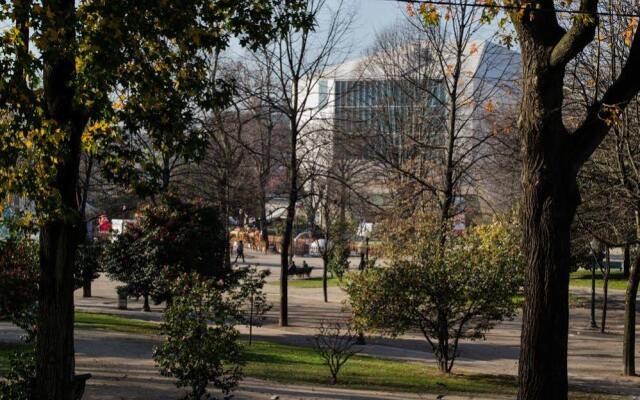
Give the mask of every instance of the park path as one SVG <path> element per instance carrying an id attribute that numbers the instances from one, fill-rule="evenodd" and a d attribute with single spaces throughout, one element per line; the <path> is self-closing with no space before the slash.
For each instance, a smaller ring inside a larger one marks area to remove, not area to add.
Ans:
<path id="1" fill-rule="evenodd" d="M 88 385 L 85 400 L 173 400 L 183 395 L 183 391 L 176 388 L 172 379 L 162 377 L 155 368 L 151 359 L 153 346 L 158 343 L 157 339 L 138 335 L 127 335 L 109 332 L 81 331 L 77 335 L 76 344 L 78 372 L 90 372 L 93 376 Z M 351 400 L 399 400 L 436 399 L 437 395 L 426 395 L 345 389 L 325 386 L 288 385 L 248 378 L 242 381 L 233 398 L 239 400 L 269 400 L 277 397 L 281 400 L 305 399 L 310 400 L 320 399 Z M 486 397 L 466 397 L 446 396 L 446 399 L 480 399 Z"/>
<path id="2" fill-rule="evenodd" d="M 640 395 L 640 378 L 622 377 L 621 368 L 623 317 L 623 291 L 610 290 L 611 303 L 606 335 L 589 328 L 589 309 L 582 307 L 572 308 L 570 315 L 569 356 L 569 378 L 572 385 L 587 388 L 596 388 L 614 393 Z M 321 289 L 289 288 L 290 327 L 282 328 L 276 323 L 279 312 L 279 287 L 276 283 L 279 278 L 279 256 L 271 254 L 266 255 L 247 250 L 246 265 L 256 265 L 272 271 L 266 289 L 269 300 L 274 305 L 264 326 L 255 330 L 256 338 L 288 344 L 308 345 L 320 321 L 345 318 L 344 304 L 345 294 L 339 287 L 329 287 L 329 302 L 324 304 Z M 489 332 L 485 341 L 466 341 L 460 344 L 461 357 L 457 362 L 457 368 L 474 373 L 482 373 L 516 376 L 519 350 L 521 320 L 517 316 L 514 320 L 502 322 Z M 433 359 L 424 339 L 420 335 L 408 334 L 396 339 L 372 338 L 365 347 L 364 354 L 398 359 L 433 363 Z M 116 313 L 115 283 L 101 277 L 94 284 L 94 298 L 82 299 L 77 291 L 76 303 L 78 308 L 101 312 Z M 151 320 L 161 320 L 160 308 L 156 308 L 153 313 L 142 313 L 140 302 L 132 302 L 132 310 L 123 312 L 127 316 Z M 296 264 L 301 265 L 303 260 L 315 268 L 311 276 L 321 277 L 321 259 L 312 257 L 296 258 Z M 576 289 L 575 294 L 585 297 L 589 291 L 585 289 Z M 351 258 L 351 265 L 357 265 L 358 258 Z M 640 345 L 637 356 L 640 361 Z"/>
<path id="3" fill-rule="evenodd" d="M 179 393 L 171 380 L 160 376 L 151 361 L 152 348 L 158 339 L 154 337 L 99 331 L 85 331 L 79 330 L 76 339 L 78 370 L 95 374 L 89 385 L 89 399 L 175 399 Z M 585 389 L 594 388 L 618 394 L 640 396 L 640 378 L 621 377 L 622 291 L 611 291 L 612 309 L 609 314 L 607 335 L 588 328 L 588 308 L 571 308 L 569 347 L 569 378 L 571 384 Z M 344 293 L 334 286 L 329 291 L 329 303 L 323 303 L 321 289 L 290 288 L 290 327 L 282 328 L 277 326 L 278 304 L 278 284 L 267 284 L 266 288 L 269 299 L 274 305 L 264 326 L 255 330 L 256 338 L 283 343 L 308 346 L 317 326 L 322 319 L 346 318 L 343 305 Z M 501 323 L 487 335 L 487 340 L 462 343 L 460 349 L 462 356 L 457 363 L 457 369 L 475 373 L 516 376 L 520 334 L 520 318 Z M 283 399 L 412 399 L 432 397 L 412 397 L 407 394 L 396 394 L 338 390 L 329 388 L 282 385 L 249 379 L 243 383 L 242 390 L 236 395 L 235 399 L 270 399 L 274 394 Z M 161 319 L 161 307 L 155 307 L 152 313 L 141 312 L 141 302 L 130 301 L 130 310 L 122 311 L 116 309 L 115 283 L 102 276 L 93 283 L 93 298 L 83 299 L 80 292 L 76 292 L 76 307 L 82 310 L 118 314 L 129 317 L 157 321 Z M 434 363 L 423 337 L 409 334 L 396 339 L 370 338 L 364 349 L 364 354 L 403 360 Z M 275 283 L 279 277 L 278 256 L 258 254 L 247 250 L 247 263 L 272 270 L 270 281 Z M 0 322 L 0 341 L 15 340 L 20 331 Z M 304 258 L 310 265 L 316 267 L 312 276 L 320 276 L 321 261 L 316 258 Z M 577 290 L 578 295 L 586 295 L 586 290 Z M 353 260 L 351 265 L 357 265 L 357 260 Z M 302 259 L 295 261 L 301 266 Z"/>

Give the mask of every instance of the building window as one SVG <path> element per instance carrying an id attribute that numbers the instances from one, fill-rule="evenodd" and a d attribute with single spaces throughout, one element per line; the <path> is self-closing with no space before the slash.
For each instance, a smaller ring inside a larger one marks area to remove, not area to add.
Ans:
<path id="1" fill-rule="evenodd" d="M 320 109 L 321 109 L 325 108 L 328 103 L 328 85 L 326 80 L 320 80 L 319 83 L 319 103 L 318 105 Z"/>

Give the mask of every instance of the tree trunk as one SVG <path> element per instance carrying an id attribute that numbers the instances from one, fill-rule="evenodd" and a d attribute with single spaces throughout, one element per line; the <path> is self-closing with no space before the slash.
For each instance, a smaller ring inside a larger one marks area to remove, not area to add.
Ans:
<path id="1" fill-rule="evenodd" d="M 36 356 L 37 360 L 36 375 L 36 398 L 44 400 L 71 400 L 74 371 L 74 344 L 73 325 L 74 321 L 73 280 L 73 259 L 76 248 L 76 227 L 59 221 L 47 223 L 42 230 L 40 237 L 40 281 L 38 327 L 36 341 Z"/>
<path id="2" fill-rule="evenodd" d="M 631 245 L 627 244 L 624 246 L 624 250 L 623 271 L 623 275 L 625 279 L 629 279 L 630 275 L 630 266 L 631 262 L 630 255 L 630 246 Z"/>
<path id="3" fill-rule="evenodd" d="M 260 225 L 261 237 L 263 244 L 264 248 L 264 252 L 267 253 L 269 248 L 269 241 L 267 225 L 266 201 L 266 197 L 264 193 L 264 189 L 261 188 L 260 201 Z"/>
<path id="4" fill-rule="evenodd" d="M 597 262 L 591 267 L 591 309 L 590 315 L 591 319 L 590 324 L 591 328 L 597 328 L 596 317 L 596 310 L 595 312 L 596 306 L 596 272 Z M 594 257 L 598 257 L 595 254 L 594 252 Z"/>
<path id="5" fill-rule="evenodd" d="M 43 224 L 40 234 L 40 268 L 38 326 L 36 341 L 36 367 L 35 398 L 39 400 L 72 400 L 74 369 L 74 282 L 73 277 L 74 263 L 81 223 L 77 193 L 81 137 L 87 120 L 74 105 L 75 58 L 76 50 L 74 46 L 76 32 L 75 5 L 74 0 L 60 0 L 44 3 L 46 15 L 51 15 L 43 24 L 43 30 L 61 32 L 62 36 L 52 42 L 42 55 L 45 108 L 45 116 L 64 132 L 62 147 L 63 151 L 60 163 L 56 165 L 56 174 L 53 187 L 59 194 L 61 211 Z"/>
<path id="6" fill-rule="evenodd" d="M 283 327 L 288 326 L 288 278 L 289 256 L 290 247 L 292 240 L 293 222 L 295 206 L 295 200 L 292 200 L 294 194 L 290 194 L 289 204 L 285 226 L 285 230 L 282 239 L 281 262 L 280 296 L 280 316 L 279 325 Z"/>
<path id="7" fill-rule="evenodd" d="M 284 233 L 282 238 L 281 265 L 280 294 L 280 318 L 279 325 L 283 327 L 288 326 L 288 268 L 293 256 L 293 251 L 289 254 L 292 243 L 293 225 L 298 197 L 298 170 L 297 147 L 298 134 L 296 117 L 298 113 L 294 113 L 294 117 L 290 119 L 290 127 L 291 131 L 290 136 L 291 143 L 290 144 L 289 177 L 289 195 L 286 220 Z M 297 93 L 297 82 L 294 82 L 294 93 Z"/>
<path id="8" fill-rule="evenodd" d="M 146 294 L 144 295 L 143 296 L 143 311 L 148 312 L 152 311 L 151 310 L 149 300 L 149 296 L 150 295 Z"/>
<path id="9" fill-rule="evenodd" d="M 525 284 L 525 296 L 519 365 L 519 400 L 567 400 L 567 387 L 568 295 L 570 250 L 570 228 L 579 199 L 575 170 L 565 155 L 569 150 L 569 137 L 562 122 L 561 108 L 564 70 L 550 69 L 548 65 L 548 49 L 532 41 L 523 41 L 523 96 L 519 122 L 523 143 L 523 249 L 526 261 Z"/>
<path id="10" fill-rule="evenodd" d="M 636 304 L 638 288 L 640 280 L 640 253 L 636 257 L 634 265 L 630 268 L 630 273 L 626 291 L 625 302 L 624 330 L 623 339 L 623 354 L 624 376 L 633 376 L 636 374 L 635 369 L 635 351 L 636 329 Z"/>
<path id="11" fill-rule="evenodd" d="M 292 172 L 291 181 L 291 186 L 289 196 L 289 202 L 287 210 L 287 214 L 284 233 L 282 239 L 281 264 L 280 299 L 280 319 L 279 324 L 283 327 L 288 326 L 288 267 L 293 254 L 289 254 L 292 245 L 293 223 L 295 216 L 295 207 L 297 200 L 297 183 L 295 167 Z"/>
<path id="12" fill-rule="evenodd" d="M 325 241 L 325 250 L 323 250 L 323 254 L 322 258 L 323 262 L 323 292 L 324 302 L 327 303 L 328 301 L 328 256 L 326 247 L 328 247 L 328 245 Z"/>
<path id="13" fill-rule="evenodd" d="M 250 300 L 250 307 L 249 326 L 249 345 L 253 344 L 252 343 L 253 322 L 254 302 L 254 296 L 252 293 Z"/>
<path id="14" fill-rule="evenodd" d="M 605 253 L 606 255 L 605 264 L 605 268 L 603 280 L 603 304 L 601 324 L 601 333 L 605 333 L 606 327 L 606 323 L 608 304 L 608 284 L 610 272 L 610 250 L 607 245 Z"/>
<path id="15" fill-rule="evenodd" d="M 88 298 L 92 297 L 92 282 L 90 276 L 89 278 L 85 277 L 83 283 L 83 296 L 84 298 Z"/>

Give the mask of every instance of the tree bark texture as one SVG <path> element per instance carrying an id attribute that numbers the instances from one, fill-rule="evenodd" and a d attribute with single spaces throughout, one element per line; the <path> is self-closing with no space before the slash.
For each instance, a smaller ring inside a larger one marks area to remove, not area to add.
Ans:
<path id="1" fill-rule="evenodd" d="M 576 181 L 577 173 L 608 133 L 612 124 L 640 89 L 640 80 L 637 71 L 640 66 L 640 30 L 636 30 L 626 63 L 615 80 L 586 112 L 584 120 L 574 131 L 568 132 L 562 120 L 564 76 L 567 64 L 594 40 L 598 17 L 598 0 L 581 0 L 578 7 L 584 17 L 574 19 L 567 30 L 558 21 L 555 2 L 543 0 L 532 0 L 523 3 L 522 10 L 510 13 L 519 41 L 522 60 L 522 100 L 518 124 L 523 143 L 523 223 L 523 250 L 526 262 L 525 283 L 525 296 L 519 365 L 519 400 L 567 400 L 568 287 L 569 277 L 570 229 L 580 197 Z"/>
<path id="2" fill-rule="evenodd" d="M 73 0 L 60 0 L 44 3 L 46 13 L 53 17 L 45 19 L 44 28 L 61 32 L 61 37 L 43 52 L 43 78 L 46 115 L 65 136 L 62 145 L 64 150 L 57 168 L 54 185 L 60 196 L 59 212 L 45 223 L 40 232 L 40 277 L 38 327 L 36 339 L 36 381 L 35 396 L 37 400 L 72 400 L 74 369 L 74 302 L 73 298 L 74 286 L 73 274 L 74 260 L 82 224 L 76 194 L 79 175 L 79 165 L 81 138 L 87 120 L 76 108 L 74 103 L 75 89 L 74 85 L 75 73 L 75 5 Z"/>
<path id="3" fill-rule="evenodd" d="M 568 135 L 562 121 L 561 111 L 563 95 L 562 91 L 564 71 L 550 68 L 548 64 L 550 49 L 532 42 L 523 41 L 523 63 L 524 83 L 521 115 L 519 123 L 523 142 L 523 250 L 526 258 L 525 295 L 519 366 L 519 400 L 567 400 L 568 291 L 570 248 L 570 228 L 579 200 L 575 171 L 565 155 L 569 148 Z"/>
<path id="4" fill-rule="evenodd" d="M 636 316 L 636 305 L 638 288 L 640 281 L 640 254 L 636 256 L 634 265 L 630 269 L 629 279 L 627 285 L 625 300 L 624 333 L 623 334 L 623 372 L 625 376 L 632 376 L 636 375 L 635 366 Z"/>

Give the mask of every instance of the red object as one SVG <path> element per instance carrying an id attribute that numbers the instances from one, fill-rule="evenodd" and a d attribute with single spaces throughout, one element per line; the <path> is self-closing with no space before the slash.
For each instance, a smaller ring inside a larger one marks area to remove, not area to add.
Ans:
<path id="1" fill-rule="evenodd" d="M 99 217 L 98 224 L 99 229 L 100 233 L 107 233 L 111 231 L 112 227 L 112 225 L 108 218 L 105 214 L 104 214 Z"/>

